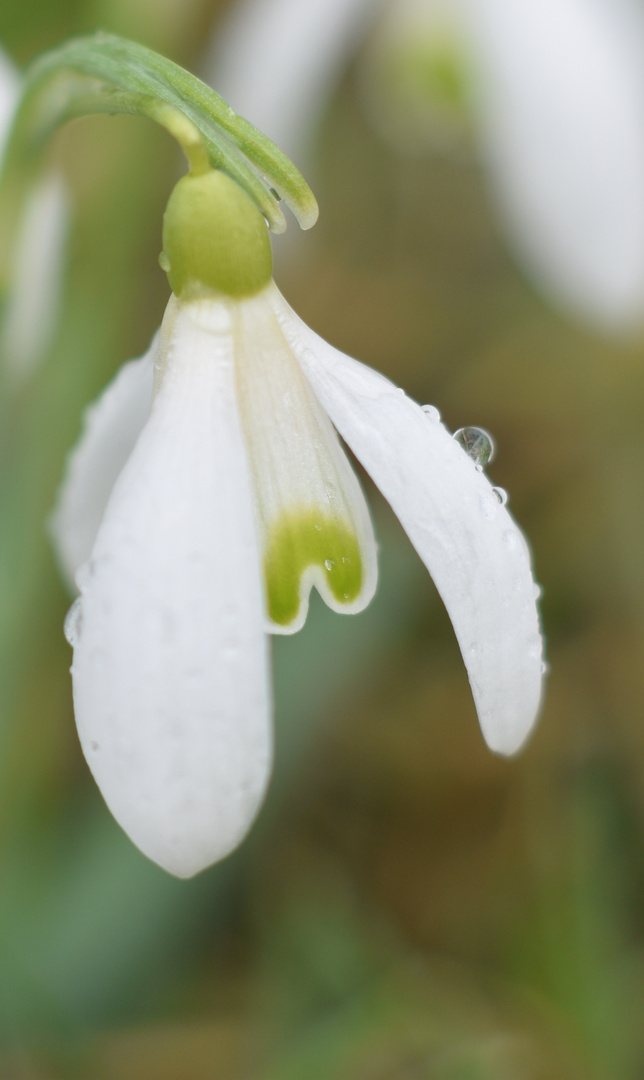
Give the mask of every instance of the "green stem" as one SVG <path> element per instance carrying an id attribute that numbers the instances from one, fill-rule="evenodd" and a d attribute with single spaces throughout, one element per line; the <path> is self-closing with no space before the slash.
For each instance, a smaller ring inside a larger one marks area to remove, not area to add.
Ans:
<path id="1" fill-rule="evenodd" d="M 150 49 L 102 32 L 91 38 L 76 38 L 38 58 L 25 73 L 23 93 L 8 145 L 0 185 L 0 288 L 6 276 L 25 190 L 40 170 L 48 141 L 55 130 L 68 120 L 92 113 L 127 113 L 148 116 L 168 129 L 182 144 L 193 171 L 202 171 L 206 164 L 200 146 L 204 145 L 209 164 L 227 173 L 251 196 L 274 232 L 282 232 L 287 225 L 279 203 L 281 198 L 293 212 L 302 228 L 310 228 L 317 220 L 318 206 L 310 189 L 291 161 L 265 136 L 237 114 L 215 92 L 190 73 Z"/>

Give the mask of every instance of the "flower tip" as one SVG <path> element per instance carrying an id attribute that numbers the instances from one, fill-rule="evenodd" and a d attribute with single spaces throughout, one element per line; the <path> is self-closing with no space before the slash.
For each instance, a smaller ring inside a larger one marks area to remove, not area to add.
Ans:
<path id="1" fill-rule="evenodd" d="M 298 209 L 297 219 L 301 229 L 305 231 L 313 227 L 317 222 L 319 215 L 319 206 L 312 192 L 306 201 L 303 201 Z"/>
<path id="2" fill-rule="evenodd" d="M 481 708 L 475 691 L 473 695 L 478 708 L 481 730 L 487 746 L 494 753 L 507 758 L 514 757 L 524 749 L 536 728 L 543 700 L 543 674 L 546 666 L 540 663 L 538 671 L 533 672 L 530 677 L 524 680 L 521 698 L 517 697 L 514 702 L 508 701 L 505 706 Z"/>

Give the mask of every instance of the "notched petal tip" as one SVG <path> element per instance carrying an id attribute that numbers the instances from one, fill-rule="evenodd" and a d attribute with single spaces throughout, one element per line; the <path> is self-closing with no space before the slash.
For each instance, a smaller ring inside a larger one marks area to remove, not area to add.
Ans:
<path id="1" fill-rule="evenodd" d="M 345 614 L 363 610 L 374 594 L 377 579 L 376 550 L 369 512 L 358 480 L 331 424 L 316 399 L 286 341 L 271 305 L 275 287 L 272 283 L 258 295 L 239 304 L 235 314 L 235 343 L 236 377 L 241 414 L 254 484 L 256 515 L 262 551 L 269 633 L 292 633 L 301 628 L 306 618 L 310 590 L 314 586 L 331 609 Z"/>
<path id="2" fill-rule="evenodd" d="M 363 610 L 371 600 L 376 586 L 376 567 L 369 565 L 369 552 L 364 559 L 359 539 L 351 522 L 330 516 L 322 508 L 285 512 L 269 530 L 264 557 L 264 573 L 266 585 L 269 628 L 272 632 L 291 633 L 301 628 L 306 618 L 310 589 L 315 586 L 328 606 L 339 613 L 353 614 Z"/>

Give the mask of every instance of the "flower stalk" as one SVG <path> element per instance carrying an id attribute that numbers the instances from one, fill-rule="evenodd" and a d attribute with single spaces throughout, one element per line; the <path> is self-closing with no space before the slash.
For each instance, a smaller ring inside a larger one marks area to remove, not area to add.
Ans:
<path id="1" fill-rule="evenodd" d="M 152 50 L 109 34 L 100 33 L 94 36 L 74 39 L 40 57 L 26 70 L 22 95 L 7 148 L 0 183 L 0 292 L 5 290 L 15 238 L 15 225 L 26 192 L 40 173 L 49 140 L 59 126 L 72 119 L 93 113 L 142 115 L 164 126 L 187 149 L 189 160 L 197 145 L 184 120 L 190 123 L 204 145 L 207 159 L 201 162 L 202 171 L 208 165 L 227 173 L 252 199 L 274 232 L 283 232 L 287 225 L 280 203 L 281 199 L 289 207 L 303 229 L 312 227 L 319 212 L 314 195 L 293 163 L 264 135 L 233 111 L 221 97 L 190 73 Z"/>

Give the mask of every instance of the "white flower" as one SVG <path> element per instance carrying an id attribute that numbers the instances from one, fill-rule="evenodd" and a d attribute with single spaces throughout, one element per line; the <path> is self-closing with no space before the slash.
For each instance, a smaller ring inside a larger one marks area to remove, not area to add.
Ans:
<path id="1" fill-rule="evenodd" d="M 43 358 L 53 335 L 59 308 L 65 245 L 67 237 L 69 212 L 67 192 L 60 174 L 52 171 L 41 177 L 27 194 L 22 210 L 4 305 L 0 346 L 0 358 L 11 378 L 21 380 L 28 376 Z M 20 99 L 20 76 L 4 53 L 0 49 L 0 168 L 14 113 Z"/>
<path id="2" fill-rule="evenodd" d="M 520 531 L 483 473 L 439 421 L 378 373 L 329 346 L 298 319 L 263 269 L 237 296 L 212 286 L 193 295 L 176 268 L 186 252 L 176 252 L 168 236 L 176 221 L 167 211 L 164 241 L 174 290 L 158 337 L 145 357 L 126 366 L 87 416 L 84 434 L 70 461 L 54 524 L 61 559 L 81 592 L 68 618 L 68 634 L 74 646 L 73 675 L 76 718 L 84 753 L 113 815 L 141 850 L 173 874 L 188 877 L 231 851 L 247 832 L 264 794 L 271 766 L 271 711 L 266 632 L 290 633 L 302 626 L 312 585 L 336 612 L 357 612 L 367 605 L 376 587 L 376 547 L 364 497 L 333 428 L 339 432 L 389 501 L 434 580 L 451 617 L 468 672 L 484 736 L 493 750 L 510 755 L 524 742 L 538 711 L 542 677 L 542 646 L 528 548 Z"/>

